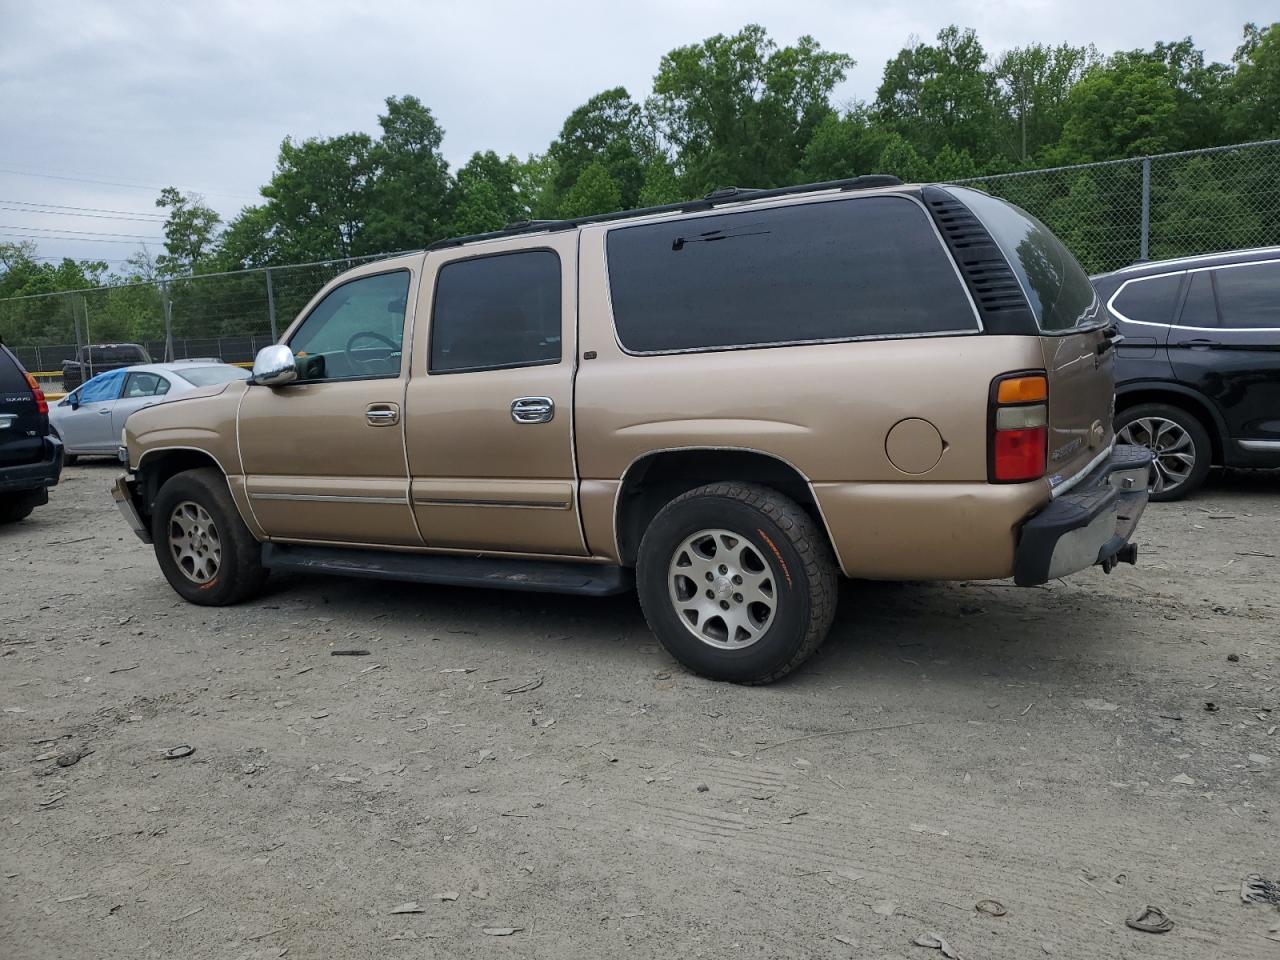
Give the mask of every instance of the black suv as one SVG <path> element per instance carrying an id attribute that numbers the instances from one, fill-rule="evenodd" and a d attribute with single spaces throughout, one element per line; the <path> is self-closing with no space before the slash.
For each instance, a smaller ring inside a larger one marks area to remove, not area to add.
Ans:
<path id="1" fill-rule="evenodd" d="M 36 507 L 48 502 L 47 488 L 58 482 L 63 463 L 62 443 L 50 433 L 47 402 L 39 385 L 23 368 L 12 352 L 0 342 L 0 524 L 22 520 Z"/>
<path id="2" fill-rule="evenodd" d="M 1152 500 L 1176 500 L 1201 486 L 1212 465 L 1235 467 L 1280 467 L 1280 246 L 1139 264 L 1093 278 L 1097 290 L 1124 337 L 1117 348 L 1115 424 L 1119 442 L 1146 445 L 1156 453 Z"/>

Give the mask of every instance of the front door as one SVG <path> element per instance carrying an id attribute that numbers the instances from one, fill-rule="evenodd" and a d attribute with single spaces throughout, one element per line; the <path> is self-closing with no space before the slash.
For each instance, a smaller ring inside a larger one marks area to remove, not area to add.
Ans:
<path id="1" fill-rule="evenodd" d="M 371 265 L 324 292 L 284 337 L 297 358 L 300 379 L 280 387 L 248 386 L 238 414 L 239 441 L 247 490 L 254 516 L 269 538 L 374 545 L 422 545 L 409 504 L 402 421 L 404 378 L 408 373 L 408 351 L 403 349 L 413 314 L 406 309 L 421 261 L 420 256 L 395 268 L 385 263 Z"/>
<path id="2" fill-rule="evenodd" d="M 64 443 L 68 452 L 74 454 L 115 452 L 119 443 L 119 430 L 112 432 L 112 414 L 128 372 L 122 369 L 101 374 L 89 380 L 59 404 L 60 409 L 56 424 L 56 428 Z"/>
<path id="3" fill-rule="evenodd" d="M 506 245 L 500 255 L 481 255 L 467 248 L 430 253 L 426 262 L 418 315 L 430 323 L 429 346 L 417 352 L 406 394 L 406 436 L 413 506 L 424 540 L 431 547 L 512 553 L 582 556 L 587 552 L 579 525 L 573 443 L 573 376 L 576 347 L 576 231 Z"/>
<path id="4" fill-rule="evenodd" d="M 1191 271 L 1188 276 L 1190 282 L 1177 325 L 1171 329 L 1167 348 L 1177 377 L 1214 401 L 1226 421 L 1229 436 L 1247 450 L 1280 452 L 1280 259 Z"/>

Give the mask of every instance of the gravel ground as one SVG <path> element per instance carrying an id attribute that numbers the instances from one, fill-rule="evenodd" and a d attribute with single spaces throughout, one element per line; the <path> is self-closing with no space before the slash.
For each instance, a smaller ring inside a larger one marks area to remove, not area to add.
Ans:
<path id="1" fill-rule="evenodd" d="M 118 467 L 91 464 L 67 469 L 48 506 L 0 535 L 0 956 L 27 958 L 702 957 L 942 957 L 913 939 L 937 932 L 964 958 L 1255 958 L 1280 955 L 1280 910 L 1240 902 L 1244 875 L 1280 878 L 1276 836 L 1280 663 L 1280 477 L 1260 473 L 1220 477 L 1192 502 L 1151 506 L 1139 528 L 1140 564 L 1022 591 L 1004 583 L 846 585 L 831 641 L 797 676 L 767 689 L 711 683 L 683 672 L 649 636 L 634 598 L 576 599 L 328 579 L 277 579 L 264 599 L 215 611 L 182 604 L 114 511 L 107 488 Z M 1176 925 L 1164 935 L 1127 929 L 1124 918 L 1150 903 L 1164 909 Z M 974 909 L 984 899 L 1002 904 L 1003 917 Z M 194 748 L 187 758 L 163 759 L 178 744 Z"/>

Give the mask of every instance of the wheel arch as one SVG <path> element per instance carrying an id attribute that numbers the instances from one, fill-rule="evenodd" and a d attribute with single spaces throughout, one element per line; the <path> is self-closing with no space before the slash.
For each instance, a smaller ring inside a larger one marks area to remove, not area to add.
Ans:
<path id="1" fill-rule="evenodd" d="M 1118 386 L 1116 393 L 1116 417 L 1125 410 L 1142 403 L 1163 403 L 1179 407 L 1197 418 L 1206 427 L 1212 446 L 1212 464 L 1225 465 L 1227 429 L 1225 422 L 1220 413 L 1208 399 L 1201 394 L 1187 387 L 1162 381 L 1141 381 Z"/>
<path id="2" fill-rule="evenodd" d="M 139 503 L 137 505 L 144 520 L 149 522 L 152 512 L 152 507 L 160 490 L 167 481 L 177 474 L 196 469 L 211 468 L 217 470 L 226 481 L 228 475 L 221 463 L 209 451 L 193 447 L 150 448 L 143 453 L 134 472 L 138 480 Z M 228 484 L 234 504 L 236 499 Z"/>
<path id="3" fill-rule="evenodd" d="M 625 566 L 635 566 L 641 539 L 650 522 L 667 503 L 689 490 L 719 481 L 753 482 L 773 489 L 793 500 L 812 517 L 823 531 L 839 565 L 839 554 L 809 479 L 793 464 L 778 456 L 749 448 L 683 447 L 649 452 L 635 459 L 624 472 L 615 498 L 614 511 L 614 531 L 620 562 Z"/>

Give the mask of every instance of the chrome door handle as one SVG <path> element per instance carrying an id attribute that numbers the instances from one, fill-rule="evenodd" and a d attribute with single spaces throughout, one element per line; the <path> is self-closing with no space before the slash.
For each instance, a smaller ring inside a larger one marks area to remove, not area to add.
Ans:
<path id="1" fill-rule="evenodd" d="M 550 422 L 554 416 L 555 408 L 554 401 L 547 397 L 525 397 L 513 400 L 510 405 L 510 411 L 513 421 L 519 424 L 533 424 Z"/>
<path id="2" fill-rule="evenodd" d="M 389 404 L 382 405 L 372 405 L 366 409 L 366 418 L 369 425 L 376 426 L 388 426 L 397 424 L 399 420 L 399 410 L 395 405 Z"/>
<path id="3" fill-rule="evenodd" d="M 99 415 L 109 415 L 112 410 L 105 408 L 97 411 Z"/>

